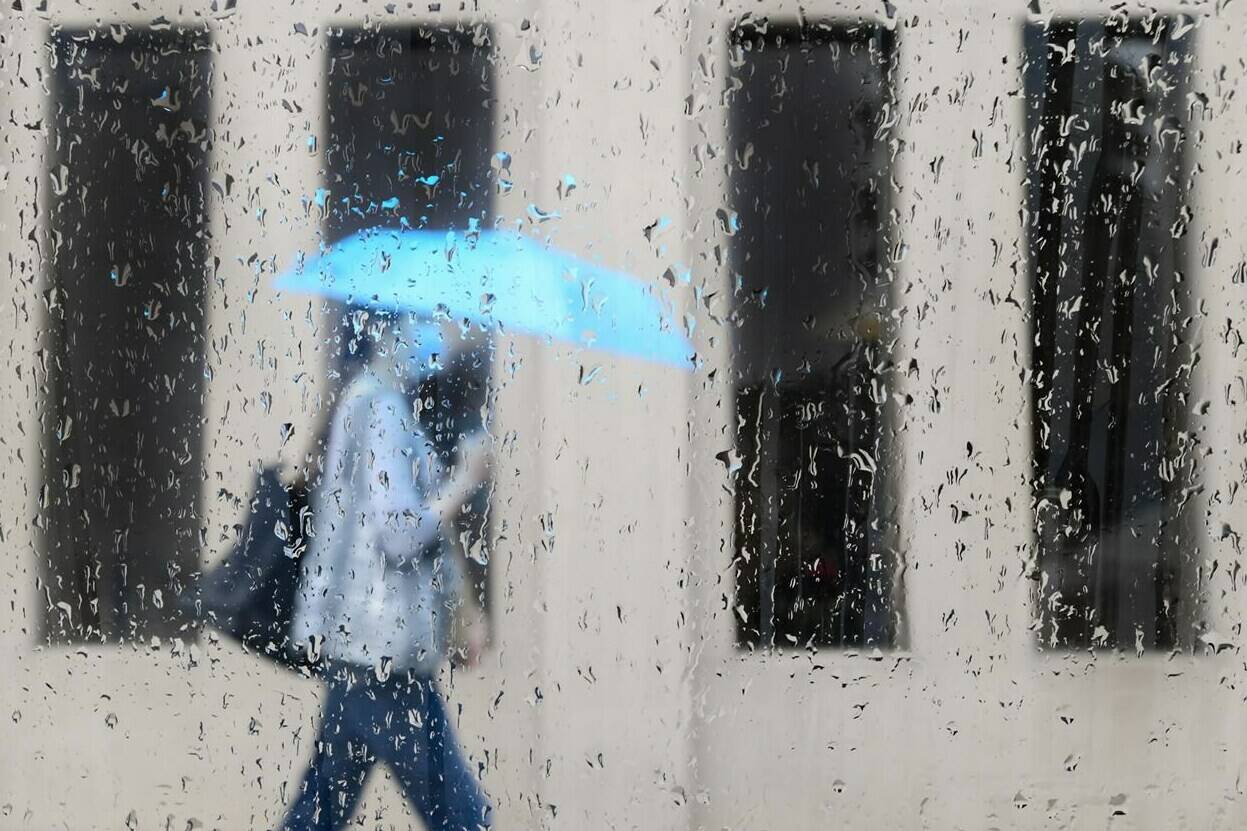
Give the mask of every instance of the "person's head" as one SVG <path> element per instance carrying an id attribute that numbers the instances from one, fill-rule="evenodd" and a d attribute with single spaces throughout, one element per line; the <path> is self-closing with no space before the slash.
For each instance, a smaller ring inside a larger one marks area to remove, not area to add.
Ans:
<path id="1" fill-rule="evenodd" d="M 448 321 L 431 319 L 408 313 L 360 309 L 351 314 L 354 334 L 351 345 L 357 359 L 364 363 L 377 377 L 406 386 L 414 385 L 450 365 L 466 345 L 457 327 Z"/>

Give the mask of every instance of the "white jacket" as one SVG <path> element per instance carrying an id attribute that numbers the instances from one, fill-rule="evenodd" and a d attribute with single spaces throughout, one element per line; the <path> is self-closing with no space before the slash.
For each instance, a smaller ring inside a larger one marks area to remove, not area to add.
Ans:
<path id="1" fill-rule="evenodd" d="M 407 398 L 368 377 L 361 377 L 349 385 L 334 413 L 327 444 L 323 472 L 311 495 L 312 527 L 294 612 L 293 637 L 303 644 L 314 638 L 327 658 L 363 666 L 391 664 L 394 669 L 433 672 L 445 658 L 450 623 L 463 581 L 461 568 L 444 543 L 438 517 L 430 510 L 430 501 L 442 477 L 441 462 L 414 420 Z"/>

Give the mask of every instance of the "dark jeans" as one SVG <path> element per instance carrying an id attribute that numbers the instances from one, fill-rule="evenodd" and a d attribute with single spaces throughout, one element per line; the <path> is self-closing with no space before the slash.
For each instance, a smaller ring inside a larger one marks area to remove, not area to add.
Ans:
<path id="1" fill-rule="evenodd" d="M 281 828 L 287 831 L 343 828 L 350 818 L 361 795 L 369 770 L 378 761 L 388 762 L 410 803 L 432 831 L 474 831 L 491 825 L 491 808 L 476 779 L 467 767 L 447 719 L 443 702 L 433 679 L 404 675 L 379 682 L 369 669 L 338 669 L 331 678 L 315 754 L 296 800 Z"/>

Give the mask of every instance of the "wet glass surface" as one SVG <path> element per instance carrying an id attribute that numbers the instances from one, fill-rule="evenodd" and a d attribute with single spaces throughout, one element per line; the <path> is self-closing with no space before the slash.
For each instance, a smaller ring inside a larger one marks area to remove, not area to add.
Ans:
<path id="1" fill-rule="evenodd" d="M 0 458 L 0 829 L 605 828 L 718 829 L 1241 828 L 1247 756 L 1234 740 L 1242 707 L 1244 407 L 1243 103 L 1245 2 L 784 2 L 298 3 L 14 0 L 0 8 L 0 348 L 5 352 Z"/>

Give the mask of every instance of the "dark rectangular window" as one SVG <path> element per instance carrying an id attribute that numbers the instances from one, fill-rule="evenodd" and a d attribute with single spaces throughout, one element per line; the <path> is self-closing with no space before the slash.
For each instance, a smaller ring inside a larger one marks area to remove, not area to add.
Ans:
<path id="1" fill-rule="evenodd" d="M 435 29 L 416 27 L 344 30 L 330 36 L 327 95 L 328 143 L 326 148 L 328 217 L 327 222 L 331 240 L 368 228 L 454 229 L 462 232 L 489 224 L 492 201 L 491 160 L 494 145 L 493 58 L 488 27 L 478 26 L 461 29 Z"/>
<path id="2" fill-rule="evenodd" d="M 887 550 L 880 501 L 883 473 L 880 461 L 888 277 L 884 263 L 893 53 L 890 32 L 875 24 L 847 22 L 795 25 L 760 22 L 735 28 L 730 46 L 729 121 L 730 209 L 721 218 L 729 235 L 734 298 L 737 441 L 735 565 L 738 642 L 746 646 L 891 645 L 896 634 L 894 552 Z"/>
<path id="3" fill-rule="evenodd" d="M 477 25 L 457 28 L 397 27 L 340 30 L 330 36 L 327 72 L 326 227 L 330 241 L 374 229 L 447 230 L 469 235 L 492 226 L 493 158 L 495 143 L 494 58 L 489 27 Z M 486 338 L 480 348 L 468 351 L 419 391 L 421 422 L 426 434 L 449 457 L 461 436 L 480 430 L 490 385 L 492 353 Z M 485 570 L 489 496 L 483 490 L 462 517 L 462 533 L 449 535 L 468 557 L 469 570 L 482 597 L 486 589 Z"/>
<path id="4" fill-rule="evenodd" d="M 1190 598 L 1183 581 L 1197 548 L 1185 535 L 1182 508 L 1192 477 L 1192 443 L 1185 431 L 1189 375 L 1193 365 L 1185 259 L 1187 169 L 1184 160 L 1192 32 L 1178 32 L 1176 20 L 1159 16 L 1142 19 L 1059 20 L 1027 28 L 1026 97 L 1030 146 L 1028 198 L 1032 291 L 1034 449 L 1040 619 L 1043 645 L 1058 647 L 1170 648 L 1181 642 L 1180 625 Z"/>
<path id="5" fill-rule="evenodd" d="M 43 584 L 46 635 L 53 640 L 131 639 L 180 632 L 176 599 L 186 578 L 197 566 L 200 546 L 197 504 L 201 483 L 207 237 L 206 194 L 210 146 L 210 40 L 204 31 L 123 29 L 55 33 L 51 42 L 53 111 L 50 149 L 49 350 L 43 493 L 40 513 L 45 549 Z"/>

